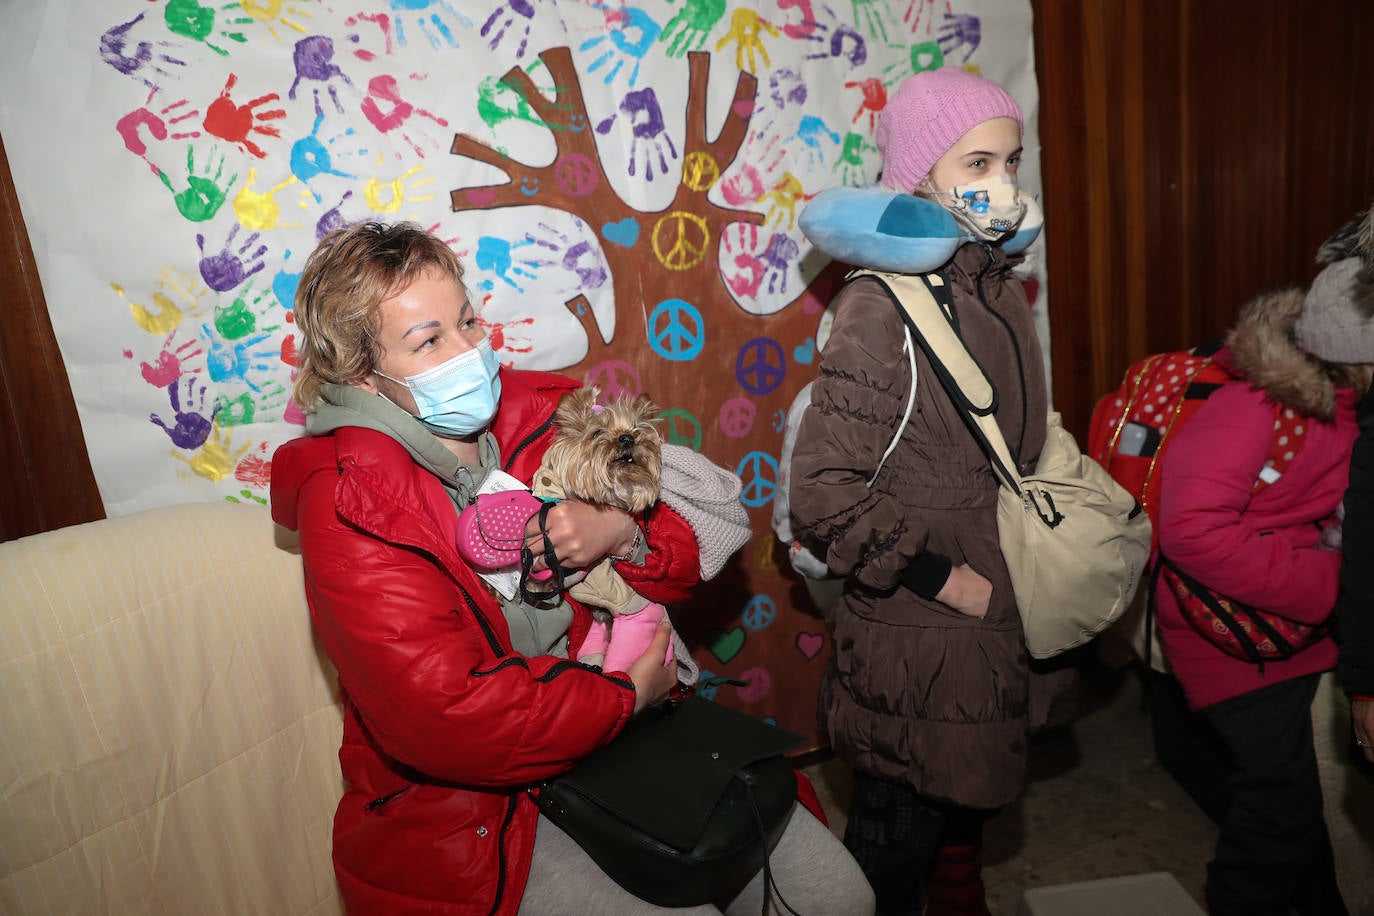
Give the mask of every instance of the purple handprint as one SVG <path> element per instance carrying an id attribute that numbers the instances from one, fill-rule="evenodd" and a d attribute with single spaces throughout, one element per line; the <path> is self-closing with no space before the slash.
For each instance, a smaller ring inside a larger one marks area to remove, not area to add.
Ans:
<path id="1" fill-rule="evenodd" d="M 808 92 L 807 87 L 800 73 L 794 69 L 786 68 L 780 68 L 769 76 L 770 96 L 776 108 L 783 111 L 789 104 L 800 105 L 806 103 Z"/>
<path id="2" fill-rule="evenodd" d="M 787 292 L 787 281 L 788 271 L 793 261 L 797 259 L 800 253 L 800 246 L 789 234 L 779 232 L 772 236 L 763 255 L 763 261 L 767 264 L 768 292 L 783 294 Z"/>
<path id="3" fill-rule="evenodd" d="M 340 79 L 352 89 L 354 84 L 333 61 L 335 52 L 333 41 L 328 36 L 318 35 L 306 37 L 297 42 L 293 52 L 293 60 L 296 70 L 296 76 L 288 92 L 288 97 L 294 100 L 298 86 L 304 79 L 324 84 L 337 112 L 342 114 L 345 109 L 339 99 L 337 87 L 331 80 Z M 321 111 L 320 93 L 321 87 L 312 87 L 316 110 Z"/>
<path id="4" fill-rule="evenodd" d="M 150 89 L 158 89 L 157 84 L 146 75 L 149 71 L 161 77 L 171 76 L 170 71 L 164 68 L 163 64 L 185 66 L 185 61 L 175 58 L 164 52 L 154 52 L 154 43 L 147 41 L 138 41 L 130 53 L 130 30 L 143 19 L 145 13 L 141 13 L 129 21 L 110 28 L 100 38 L 100 55 L 103 60 L 124 75 L 134 76 Z M 168 42 L 157 42 L 158 46 L 169 47 Z"/>
<path id="5" fill-rule="evenodd" d="M 219 292 L 226 292 L 237 287 L 249 277 L 266 267 L 263 258 L 268 249 L 265 243 L 249 254 L 249 250 L 259 238 L 259 233 L 253 232 L 234 253 L 230 250 L 240 227 L 237 222 L 229 232 L 222 250 L 216 254 L 207 256 L 204 252 L 205 240 L 203 235 L 197 233 L 196 240 L 202 256 L 199 262 L 200 274 L 208 287 Z"/>
<path id="6" fill-rule="evenodd" d="M 961 47 L 968 47 L 963 56 L 963 63 L 968 61 L 981 42 L 981 23 L 979 17 L 969 14 L 954 14 L 946 12 L 938 37 L 938 43 L 944 55 L 948 56 Z"/>
<path id="7" fill-rule="evenodd" d="M 619 108 L 630 118 L 632 137 L 628 175 L 636 176 L 637 162 L 642 158 L 644 162 L 644 177 L 651 182 L 654 178 L 653 159 L 656 153 L 660 172 L 668 172 L 668 157 L 664 146 L 675 160 L 678 154 L 674 144 L 667 133 L 661 107 L 652 88 L 628 91 Z"/>
<path id="8" fill-rule="evenodd" d="M 827 50 L 817 53 L 806 55 L 807 59 L 814 60 L 837 59 L 843 57 L 848 59 L 851 68 L 859 67 L 866 63 L 867 57 L 866 40 L 856 29 L 848 25 L 839 25 L 830 35 Z M 817 41 L 819 36 L 812 36 L 811 41 Z"/>
<path id="9" fill-rule="evenodd" d="M 206 387 L 203 383 L 198 386 L 195 378 L 184 378 L 185 386 L 184 396 L 186 404 L 183 410 L 182 397 L 179 381 L 173 381 L 167 388 L 174 418 L 171 426 L 155 413 L 150 415 L 150 422 L 163 429 L 176 447 L 189 450 L 198 448 L 205 443 L 211 432 L 215 415 L 215 408 L 206 415 Z"/>
<path id="10" fill-rule="evenodd" d="M 204 336 L 213 343 L 207 358 L 208 375 L 214 382 L 228 382 L 241 381 L 255 392 L 259 392 L 263 389 L 249 377 L 250 373 L 265 373 L 274 370 L 273 357 L 277 357 L 280 351 L 272 346 L 259 346 L 270 337 L 269 332 L 263 331 L 231 344 L 214 334 L 208 325 L 202 325 Z"/>
<path id="11" fill-rule="evenodd" d="M 532 20 L 535 10 L 530 0 L 508 0 L 508 2 L 497 7 L 484 22 L 480 30 L 480 35 L 485 38 L 489 38 L 489 48 L 495 50 L 505 37 L 507 31 L 514 27 L 518 17 L 524 20 L 521 24 L 522 32 L 519 45 L 516 54 L 516 58 L 523 58 L 531 29 Z"/>
<path id="12" fill-rule="evenodd" d="M 317 222 L 315 231 L 317 240 L 322 240 L 332 232 L 348 225 L 350 221 L 342 212 L 343 205 L 353 194 L 353 190 L 348 190 L 342 195 L 338 204 L 323 214 Z"/>

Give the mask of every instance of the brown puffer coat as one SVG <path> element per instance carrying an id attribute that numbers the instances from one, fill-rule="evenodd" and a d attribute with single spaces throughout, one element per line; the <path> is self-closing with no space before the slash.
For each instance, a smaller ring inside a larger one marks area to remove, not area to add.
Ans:
<path id="1" fill-rule="evenodd" d="M 809 407 L 800 426 L 791 469 L 790 497 L 796 532 L 837 573 L 848 577 L 842 597 L 826 614 L 833 638 L 833 660 L 820 686 L 820 716 L 836 754 L 860 771 L 913 786 L 920 794 L 975 808 L 993 808 L 1014 800 L 1024 784 L 1030 675 L 1021 626 L 996 533 L 996 480 L 983 454 L 919 348 L 915 410 L 870 488 L 868 483 L 902 420 L 912 382 L 900 313 L 879 282 L 860 276 L 842 289 Z M 1024 292 L 999 249 L 966 243 L 940 272 L 952 287 L 958 334 L 997 389 L 996 419 L 1023 472 L 1032 469 L 1044 442 L 1047 394 L 1039 343 Z M 935 551 L 986 576 L 994 587 L 986 618 L 970 618 L 899 585 L 901 571 L 922 551 Z"/>

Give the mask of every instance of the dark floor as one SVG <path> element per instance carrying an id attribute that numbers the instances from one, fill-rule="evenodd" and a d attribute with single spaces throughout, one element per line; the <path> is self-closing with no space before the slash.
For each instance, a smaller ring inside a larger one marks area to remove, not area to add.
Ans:
<path id="1" fill-rule="evenodd" d="M 1206 862 L 1210 859 L 1217 832 L 1212 823 L 1154 759 L 1149 722 L 1142 705 L 1140 683 L 1132 671 L 1096 667 L 1084 676 L 1081 713 L 1072 725 L 1038 736 L 1031 745 L 1029 785 L 1021 799 L 989 821 L 986 831 L 985 879 L 992 916 L 1015 916 L 1023 894 L 1029 888 L 1158 871 L 1171 872 L 1193 897 L 1200 901 Z M 849 770 L 840 762 L 831 760 L 808 769 L 826 808 L 833 832 L 842 835 L 849 792 Z"/>

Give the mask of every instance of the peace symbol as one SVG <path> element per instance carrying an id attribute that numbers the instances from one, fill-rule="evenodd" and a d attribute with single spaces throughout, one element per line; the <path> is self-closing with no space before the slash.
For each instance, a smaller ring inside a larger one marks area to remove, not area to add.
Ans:
<path id="1" fill-rule="evenodd" d="M 761 701 L 771 690 L 771 677 L 765 668 L 757 666 L 746 670 L 739 675 L 740 679 L 746 682 L 745 686 L 737 687 L 737 695 L 741 701 L 752 704 Z"/>
<path id="2" fill-rule="evenodd" d="M 732 438 L 739 438 L 748 434 L 752 428 L 755 420 L 756 408 L 753 402 L 744 398 L 731 398 L 721 405 L 719 417 L 720 426 L 725 435 Z"/>
<path id="3" fill-rule="evenodd" d="M 609 360 L 592 367 L 583 378 L 586 385 L 599 385 L 605 398 L 610 399 L 622 394 L 633 396 L 638 394 L 643 390 L 642 381 L 635 367 L 626 362 L 615 360 Z"/>
<path id="4" fill-rule="evenodd" d="M 710 189 L 720 177 L 720 169 L 714 158 L 710 154 L 703 151 L 695 151 L 688 154 L 684 161 L 682 182 L 691 190 L 700 192 Z"/>
<path id="5" fill-rule="evenodd" d="M 775 603 L 768 595 L 760 594 L 752 597 L 743 610 L 741 620 L 745 628 L 752 631 L 758 631 L 764 629 L 773 624 L 777 616 L 777 608 Z"/>
<path id="6" fill-rule="evenodd" d="M 771 500 L 775 490 L 778 471 L 777 460 L 765 452 L 751 452 L 742 459 L 735 473 L 744 482 L 740 498 L 743 504 L 750 507 L 763 506 Z"/>
<path id="7" fill-rule="evenodd" d="M 684 211 L 671 211 L 660 218 L 655 224 L 652 234 L 652 245 L 655 255 L 664 266 L 672 270 L 689 270 L 704 261 L 710 241 L 710 233 L 705 220 L 698 215 Z"/>
<path id="8" fill-rule="evenodd" d="M 666 441 L 671 444 L 686 446 L 695 451 L 700 451 L 702 435 L 700 421 L 687 411 L 679 408 L 670 408 L 660 415 L 667 433 Z"/>
<path id="9" fill-rule="evenodd" d="M 647 327 L 650 348 L 669 361 L 684 361 L 694 359 L 702 350 L 704 343 L 704 322 L 700 313 L 695 307 L 681 299 L 668 299 L 658 304 L 649 316 Z"/>
<path id="10" fill-rule="evenodd" d="M 571 153 L 562 157 L 556 166 L 555 179 L 560 188 L 573 197 L 577 198 L 587 196 L 600 184 L 600 176 L 594 162 L 586 155 L 579 153 Z"/>
<path id="11" fill-rule="evenodd" d="M 745 390 L 756 395 L 765 395 L 779 386 L 785 374 L 785 360 L 782 348 L 774 339 L 760 337 L 747 342 L 740 348 L 735 367 L 737 379 Z"/>

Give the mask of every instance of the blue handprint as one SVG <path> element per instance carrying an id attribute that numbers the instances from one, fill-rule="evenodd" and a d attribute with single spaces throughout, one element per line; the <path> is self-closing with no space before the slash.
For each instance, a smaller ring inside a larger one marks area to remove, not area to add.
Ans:
<path id="1" fill-rule="evenodd" d="M 325 174 L 352 180 L 358 176 L 334 168 L 333 156 L 330 148 L 339 140 L 354 134 L 356 129 L 350 127 L 326 142 L 320 141 L 319 134 L 325 115 L 317 108 L 317 114 L 310 134 L 294 142 L 290 152 L 290 168 L 297 179 L 308 186 L 310 180 L 321 174 Z M 322 198 L 312 188 L 311 192 L 318 203 Z"/>
<path id="2" fill-rule="evenodd" d="M 842 138 L 839 134 L 827 127 L 823 120 L 813 115 L 807 115 L 802 118 L 797 129 L 796 138 L 802 142 L 806 149 L 811 166 L 820 166 L 824 164 L 825 156 L 822 146 L 822 141 L 827 140 L 834 145 L 840 144 Z"/>
<path id="3" fill-rule="evenodd" d="M 532 279 L 538 277 L 538 268 L 550 265 L 550 261 L 530 258 L 515 258 L 515 250 L 534 243 L 530 238 L 513 243 L 495 236 L 483 236 L 479 238 L 474 260 L 479 269 L 488 271 L 520 293 L 525 291 L 511 276 Z M 482 284 L 484 289 L 491 289 L 494 284 L 489 279 Z"/>
<path id="4" fill-rule="evenodd" d="M 588 72 L 594 72 L 611 61 L 615 62 L 603 78 L 603 82 L 608 85 L 614 80 L 627 61 L 634 61 L 629 80 L 631 87 L 636 83 L 642 61 L 661 33 L 661 26 L 646 12 L 638 8 L 628 7 L 613 9 L 604 4 L 597 4 L 597 8 L 603 10 L 610 28 L 607 35 L 588 39 L 578 49 L 586 51 L 608 41 L 612 44 L 588 68 Z M 638 39 L 631 39 L 631 33 L 638 33 Z"/>
<path id="5" fill-rule="evenodd" d="M 415 21 L 432 48 L 438 49 L 444 44 L 457 49 L 458 43 L 451 22 L 469 30 L 475 24 L 445 0 L 389 0 L 388 5 L 392 13 L 398 44 L 407 45 L 406 23 L 411 17 L 406 14 L 415 13 Z"/>
<path id="6" fill-rule="evenodd" d="M 668 173 L 668 158 L 676 160 L 678 155 L 676 148 L 667 132 L 661 107 L 652 88 L 628 91 L 619 109 L 630 119 L 632 136 L 628 170 L 630 176 L 636 176 L 638 161 L 643 161 L 644 177 L 651 182 L 654 177 L 653 160 L 657 158 L 660 173 Z"/>
<path id="7" fill-rule="evenodd" d="M 518 19 L 522 19 L 520 41 L 516 54 L 516 58 L 523 58 L 530 33 L 535 10 L 530 0 L 510 0 L 505 4 L 499 5 L 484 22 L 480 30 L 480 36 L 489 39 L 489 48 L 495 50 L 503 40 L 508 30 L 514 28 Z"/>
<path id="8" fill-rule="evenodd" d="M 206 386 L 192 375 L 168 384 L 167 390 L 173 415 L 172 426 L 155 413 L 149 415 L 150 422 L 161 428 L 179 449 L 197 449 L 206 442 L 212 430 L 216 409 L 212 408 L 206 415 Z M 184 406 L 183 401 L 182 385 L 184 381 Z"/>
<path id="9" fill-rule="evenodd" d="M 321 34 L 300 39 L 294 46 L 293 58 L 296 74 L 287 96 L 294 101 L 298 87 L 303 80 L 321 84 L 312 88 L 316 111 L 322 111 L 320 89 L 325 89 L 333 103 L 336 112 L 342 114 L 345 109 L 339 98 L 336 80 L 342 80 L 351 90 L 356 88 L 346 74 L 333 62 L 335 51 L 332 39 Z"/>
<path id="10" fill-rule="evenodd" d="M 258 346 L 270 338 L 269 332 L 263 331 L 236 342 L 228 342 L 214 334 L 208 325 L 203 325 L 202 329 L 207 340 L 211 341 L 210 351 L 207 355 L 207 369 L 211 379 L 217 382 L 228 382 L 241 381 L 255 392 L 261 392 L 263 388 L 249 377 L 250 373 L 270 373 L 276 365 L 271 358 L 279 356 L 280 350 L 271 346 Z"/>
<path id="11" fill-rule="evenodd" d="M 173 46 L 168 42 L 139 41 L 131 50 L 128 46 L 131 41 L 130 32 L 143 18 L 146 13 L 140 13 L 130 21 L 111 27 L 100 38 L 100 57 L 122 74 L 135 77 L 150 89 L 156 90 L 159 86 L 150 78 L 149 73 L 161 77 L 170 77 L 172 72 L 163 65 L 185 66 L 186 62 L 154 48 L 168 48 Z"/>
<path id="12" fill-rule="evenodd" d="M 250 249 L 260 236 L 256 231 L 250 234 L 235 252 L 230 250 L 241 225 L 236 223 L 230 231 L 220 252 L 213 255 L 204 255 L 205 238 L 200 233 L 196 235 L 197 245 L 202 254 L 199 264 L 200 273 L 207 286 L 218 292 L 226 292 L 237 287 L 245 280 L 265 267 L 263 257 L 269 249 L 265 244 L 250 253 Z"/>

